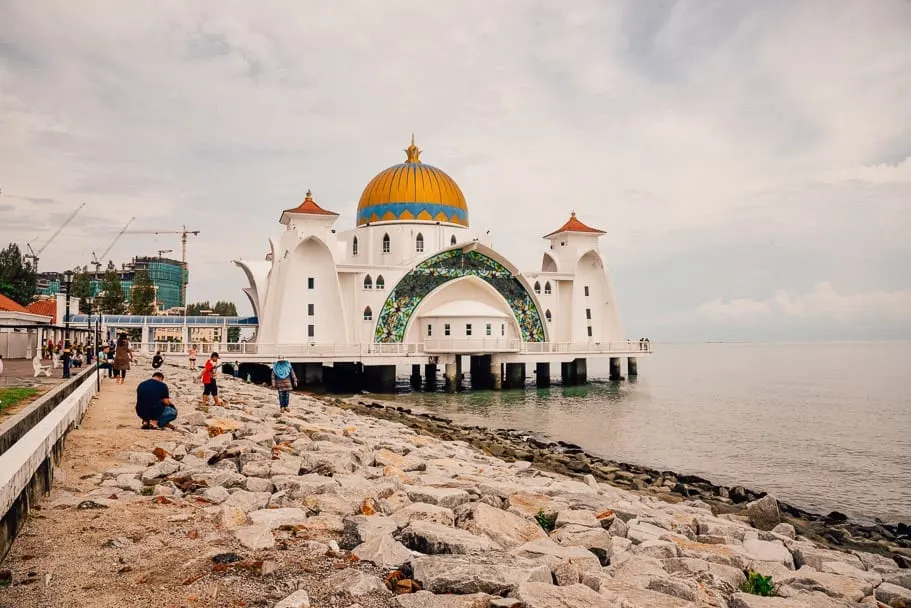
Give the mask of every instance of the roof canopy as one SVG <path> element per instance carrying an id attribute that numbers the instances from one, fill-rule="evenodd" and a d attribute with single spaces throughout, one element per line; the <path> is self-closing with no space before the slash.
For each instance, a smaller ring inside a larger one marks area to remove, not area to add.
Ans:
<path id="1" fill-rule="evenodd" d="M 304 201 L 299 204 L 296 208 L 288 209 L 283 211 L 281 219 L 281 223 L 287 223 L 285 215 L 290 213 L 337 217 L 339 214 L 322 208 L 312 199 L 312 193 L 309 189 L 306 193 Z"/>
<path id="2" fill-rule="evenodd" d="M 549 238 L 556 235 L 567 232 L 582 233 L 594 236 L 599 236 L 606 233 L 605 231 L 587 226 L 577 218 L 575 213 L 573 210 L 569 219 L 562 227 L 544 236 L 543 238 Z"/>

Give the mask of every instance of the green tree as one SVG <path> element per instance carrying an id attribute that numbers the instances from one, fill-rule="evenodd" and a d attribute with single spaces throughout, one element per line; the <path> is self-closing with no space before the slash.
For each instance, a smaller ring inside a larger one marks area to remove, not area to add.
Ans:
<path id="1" fill-rule="evenodd" d="M 237 311 L 236 306 L 233 302 L 219 301 L 213 305 L 208 301 L 193 303 L 187 305 L 187 316 L 198 316 L 203 314 L 203 311 L 212 311 L 205 314 L 215 314 L 221 316 L 237 316 Z M 238 342 L 240 337 L 240 327 L 233 327 L 228 329 L 228 342 Z"/>
<path id="2" fill-rule="evenodd" d="M 149 315 L 153 314 L 154 310 L 155 293 L 154 286 L 145 270 L 137 270 L 134 276 L 130 300 L 130 313 L 136 315 Z"/>
<path id="3" fill-rule="evenodd" d="M 23 305 L 29 304 L 36 292 L 36 274 L 31 263 L 23 258 L 18 245 L 11 243 L 0 252 L 0 293 Z"/>
<path id="4" fill-rule="evenodd" d="M 112 269 L 108 269 L 105 273 L 99 285 L 99 294 L 98 299 L 100 311 L 105 314 L 123 314 L 126 308 L 126 301 L 123 292 L 118 272 Z"/>
<path id="5" fill-rule="evenodd" d="M 71 296 L 79 298 L 79 311 L 84 314 L 89 314 L 92 310 L 92 305 L 93 293 L 90 276 L 84 268 L 76 272 L 72 280 L 71 291 Z"/>
<path id="6" fill-rule="evenodd" d="M 211 306 L 209 302 L 205 301 L 206 302 L 192 303 L 187 305 L 186 316 L 197 316 L 201 315 L 201 310 L 211 310 Z"/>

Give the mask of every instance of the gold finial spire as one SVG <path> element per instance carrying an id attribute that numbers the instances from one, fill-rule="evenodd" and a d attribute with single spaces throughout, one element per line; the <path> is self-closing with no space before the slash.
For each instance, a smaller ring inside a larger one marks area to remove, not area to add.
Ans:
<path id="1" fill-rule="evenodd" d="M 308 188 L 308 189 L 305 196 L 305 200 L 312 200 L 312 192 L 310 188 Z"/>
<path id="2" fill-rule="evenodd" d="M 575 218 L 576 216 L 576 214 L 574 210 L 575 209 L 571 210 L 571 218 Z"/>
<path id="3" fill-rule="evenodd" d="M 406 155 L 406 162 L 411 163 L 421 163 L 420 158 L 421 150 L 415 145 L 414 134 L 412 134 L 411 143 L 409 147 L 405 149 Z"/>

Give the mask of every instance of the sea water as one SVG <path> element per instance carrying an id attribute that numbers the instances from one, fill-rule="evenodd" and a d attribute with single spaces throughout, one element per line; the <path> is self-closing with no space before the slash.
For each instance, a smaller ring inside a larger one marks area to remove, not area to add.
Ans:
<path id="1" fill-rule="evenodd" d="M 613 460 L 702 476 L 718 484 L 743 486 L 772 493 L 781 500 L 821 514 L 836 510 L 862 520 L 911 521 L 911 342 L 851 343 L 755 344 L 653 344 L 655 354 L 639 359 L 639 378 L 607 383 L 607 362 L 589 361 L 589 386 L 534 389 L 533 365 L 526 366 L 529 385 L 524 391 L 468 391 L 454 395 L 419 392 L 399 394 L 394 398 L 399 404 L 444 415 L 459 423 L 528 430 L 550 438 L 576 443 L 591 453 Z M 559 365 L 552 365 L 552 374 L 559 376 Z"/>

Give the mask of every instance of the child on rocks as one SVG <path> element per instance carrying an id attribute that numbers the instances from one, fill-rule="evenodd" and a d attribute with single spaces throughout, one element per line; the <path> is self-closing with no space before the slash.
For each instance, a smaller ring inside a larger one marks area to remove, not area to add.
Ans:
<path id="1" fill-rule="evenodd" d="M 277 390 L 279 399 L 280 412 L 287 412 L 289 407 L 290 397 L 290 391 L 296 387 L 297 379 L 291 364 L 280 354 L 272 367 L 271 382 L 272 388 Z"/>
<path id="2" fill-rule="evenodd" d="M 215 405 L 219 406 L 223 405 L 223 401 L 219 398 L 216 380 L 219 358 L 219 354 L 214 351 L 206 362 L 202 372 L 200 376 L 204 386 L 202 401 L 203 407 L 207 407 L 209 394 L 213 397 Z"/>

